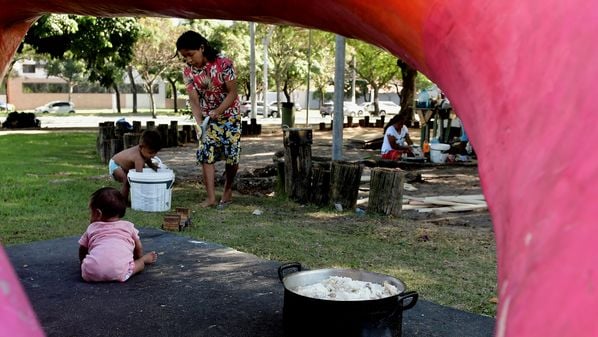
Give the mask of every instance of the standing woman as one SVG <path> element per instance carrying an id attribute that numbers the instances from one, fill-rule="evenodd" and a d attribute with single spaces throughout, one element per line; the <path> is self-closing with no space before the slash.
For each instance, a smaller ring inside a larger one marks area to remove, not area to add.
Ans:
<path id="1" fill-rule="evenodd" d="M 225 206 L 232 201 L 232 191 L 233 181 L 237 173 L 240 156 L 241 123 L 240 106 L 237 91 L 236 76 L 232 61 L 221 55 L 219 51 L 213 48 L 203 36 L 193 31 L 187 31 L 178 38 L 176 45 L 178 53 L 183 57 L 186 64 L 183 71 L 184 82 L 186 86 L 193 115 L 198 126 L 202 125 L 205 118 L 209 117 L 208 123 L 205 127 L 198 127 L 199 147 L 197 151 L 197 160 L 202 166 L 204 184 L 207 192 L 207 198 L 201 205 L 202 207 Z M 218 204 L 216 200 L 215 189 L 215 162 L 225 159 L 225 182 L 223 194 Z"/>

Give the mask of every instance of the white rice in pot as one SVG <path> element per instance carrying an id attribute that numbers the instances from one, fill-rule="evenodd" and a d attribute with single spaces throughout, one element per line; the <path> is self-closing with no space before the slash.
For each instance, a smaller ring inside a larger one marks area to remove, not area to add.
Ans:
<path id="1" fill-rule="evenodd" d="M 306 286 L 299 286 L 294 291 L 303 296 L 319 299 L 343 301 L 370 300 L 379 299 L 392 296 L 399 294 L 398 288 L 386 281 L 381 285 L 376 283 L 354 280 L 348 277 L 332 276 L 317 283 Z"/>

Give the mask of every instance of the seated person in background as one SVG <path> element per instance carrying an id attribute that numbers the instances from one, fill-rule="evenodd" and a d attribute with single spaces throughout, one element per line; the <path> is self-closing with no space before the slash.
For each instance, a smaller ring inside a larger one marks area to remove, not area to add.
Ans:
<path id="1" fill-rule="evenodd" d="M 122 184 L 121 194 L 128 200 L 130 187 L 127 177 L 129 170 L 134 169 L 138 172 L 142 172 L 145 165 L 157 171 L 158 166 L 152 162 L 152 158 L 156 156 L 157 152 L 161 149 L 162 145 L 161 138 L 159 132 L 155 130 L 145 130 L 140 137 L 139 144 L 124 150 L 114 155 L 109 162 L 109 175 Z"/>
<path id="2" fill-rule="evenodd" d="M 398 114 L 389 120 L 384 129 L 384 136 L 381 151 L 381 158 L 391 160 L 400 160 L 401 156 L 405 153 L 409 156 L 413 156 L 413 152 L 411 146 L 414 142 L 409 138 L 408 128 L 404 125 L 405 121 L 404 115 Z"/>
<path id="3" fill-rule="evenodd" d="M 81 237 L 79 241 L 79 253 L 81 273 L 83 279 L 88 282 L 116 281 L 123 282 L 127 281 L 129 277 L 144 270 L 146 264 L 152 264 L 157 260 L 157 254 L 153 251 L 145 254 L 137 230 L 133 223 L 121 219 L 126 213 L 126 200 L 118 190 L 111 187 L 103 187 L 92 194 L 89 202 L 90 216 L 90 222 L 85 233 Z"/>

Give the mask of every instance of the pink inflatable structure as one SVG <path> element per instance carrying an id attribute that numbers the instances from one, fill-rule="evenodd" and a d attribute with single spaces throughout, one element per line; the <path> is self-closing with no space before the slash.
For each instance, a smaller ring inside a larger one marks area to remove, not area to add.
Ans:
<path id="1" fill-rule="evenodd" d="M 410 63 L 440 85 L 447 93 L 463 121 L 478 154 L 480 175 L 495 227 L 498 257 L 499 297 L 496 336 L 524 337 L 535 336 L 598 336 L 598 244 L 598 213 L 591 204 L 598 201 L 598 137 L 598 115 L 593 91 L 598 88 L 598 2 L 594 0 L 491 0 L 487 1 L 447 0 L 264 0 L 258 1 L 236 0 L 203 1 L 181 0 L 79 1 L 37 0 L 0 0 L 0 70 L 3 74 L 14 52 L 31 23 L 44 13 L 69 13 L 100 16 L 169 16 L 187 18 L 216 18 L 292 24 L 326 30 L 381 46 Z M 42 334 L 32 319 L 33 315 L 4 255 L 0 255 L 0 335 L 8 327 L 20 330 L 12 336 L 33 336 Z"/>

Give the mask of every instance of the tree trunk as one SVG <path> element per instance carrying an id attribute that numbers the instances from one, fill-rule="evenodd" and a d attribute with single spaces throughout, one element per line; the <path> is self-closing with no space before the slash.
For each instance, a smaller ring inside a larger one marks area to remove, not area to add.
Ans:
<path id="1" fill-rule="evenodd" d="M 358 163 L 342 161 L 333 161 L 331 171 L 331 184 L 330 201 L 334 204 L 340 204 L 345 209 L 353 209 L 356 205 L 360 181 L 363 169 L 362 165 Z"/>
<path id="2" fill-rule="evenodd" d="M 402 209 L 402 197 L 405 174 L 399 169 L 375 167 L 371 171 L 370 190 L 368 202 L 368 211 L 375 213 L 381 213 L 387 215 L 399 216 Z"/>
<path id="3" fill-rule="evenodd" d="M 173 99 L 173 106 L 175 114 L 177 111 L 178 113 L 177 95 L 176 84 L 176 80 L 174 80 L 170 78 L 167 78 L 168 82 L 170 83 L 172 87 Z"/>
<path id="4" fill-rule="evenodd" d="M 325 206 L 329 205 L 330 199 L 330 162 L 324 163 L 314 163 L 312 167 L 312 190 L 310 202 L 316 205 L 321 206 Z"/>
<path id="5" fill-rule="evenodd" d="M 150 99 L 150 108 L 153 120 L 157 118 L 155 110 L 155 105 L 152 87 L 153 87 L 153 81 L 146 84 L 146 90 L 148 91 Z"/>
<path id="6" fill-rule="evenodd" d="M 283 88 L 283 92 L 285 96 L 286 100 L 286 102 L 291 102 L 290 97 L 290 93 L 288 91 L 288 80 L 285 80 Z"/>
<path id="7" fill-rule="evenodd" d="M 116 102 L 117 112 L 120 113 L 121 113 L 121 105 L 120 94 L 118 86 L 116 83 L 113 83 L 112 87 L 113 87 L 116 97 Z"/>
<path id="8" fill-rule="evenodd" d="M 397 63 L 401 70 L 402 76 L 403 87 L 400 94 L 401 99 L 400 103 L 401 111 L 405 111 L 408 119 L 408 121 L 412 121 L 414 117 L 413 114 L 413 107 L 415 95 L 415 82 L 417 75 L 417 70 L 413 68 L 403 61 L 398 58 Z"/>
<path id="9" fill-rule="evenodd" d="M 312 129 L 285 129 L 283 137 L 284 151 L 284 161 L 285 167 L 284 171 L 285 183 L 285 191 L 288 197 L 304 204 L 310 200 L 311 190 L 311 155 L 312 133 Z"/>
<path id="10" fill-rule="evenodd" d="M 131 92 L 133 97 L 133 102 L 132 111 L 133 113 L 137 113 L 137 90 L 133 73 L 132 68 L 133 70 L 132 66 L 128 66 L 127 70 L 130 81 L 131 88 Z"/>

